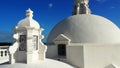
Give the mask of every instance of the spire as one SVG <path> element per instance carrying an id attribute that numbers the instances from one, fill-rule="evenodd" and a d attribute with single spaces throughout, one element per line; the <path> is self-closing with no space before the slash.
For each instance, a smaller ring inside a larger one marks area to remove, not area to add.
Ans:
<path id="1" fill-rule="evenodd" d="M 90 14 L 91 12 L 88 6 L 88 4 L 89 0 L 74 0 L 74 9 L 72 13 L 72 15 L 83 14 Z"/>
<path id="2" fill-rule="evenodd" d="M 31 18 L 33 17 L 33 11 L 29 8 L 30 9 L 26 10 L 26 17 Z"/>

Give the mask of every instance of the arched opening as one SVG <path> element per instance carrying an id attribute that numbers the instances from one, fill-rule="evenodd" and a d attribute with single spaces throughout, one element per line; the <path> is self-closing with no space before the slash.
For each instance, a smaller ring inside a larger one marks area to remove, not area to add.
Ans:
<path id="1" fill-rule="evenodd" d="M 7 56 L 7 51 L 5 51 L 5 56 Z"/>
<path id="2" fill-rule="evenodd" d="M 3 51 L 1 51 L 1 57 L 3 57 Z"/>
<path id="3" fill-rule="evenodd" d="M 34 50 L 38 50 L 38 36 L 37 35 L 33 35 L 33 46 Z"/>
<path id="4" fill-rule="evenodd" d="M 20 44 L 19 51 L 26 51 L 26 42 L 27 44 L 26 37 L 28 36 L 24 35 L 20 35 L 20 39 L 19 40 Z"/>
<path id="5" fill-rule="evenodd" d="M 58 44 L 58 56 L 66 57 L 66 44 Z"/>

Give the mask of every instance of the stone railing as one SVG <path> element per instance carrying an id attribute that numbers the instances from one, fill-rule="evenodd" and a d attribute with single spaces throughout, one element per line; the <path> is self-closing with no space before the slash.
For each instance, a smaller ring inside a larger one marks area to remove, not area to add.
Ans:
<path id="1" fill-rule="evenodd" d="M 3 63 L 8 61 L 9 60 L 9 56 L 8 49 L 10 47 L 6 46 L 0 46 L 0 63 Z"/>

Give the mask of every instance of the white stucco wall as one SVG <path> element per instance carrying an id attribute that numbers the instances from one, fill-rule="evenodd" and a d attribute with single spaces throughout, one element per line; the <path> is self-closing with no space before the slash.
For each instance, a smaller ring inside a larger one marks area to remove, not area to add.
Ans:
<path id="1" fill-rule="evenodd" d="M 56 58 L 58 55 L 58 50 L 57 45 L 48 45 L 47 48 L 46 57 L 49 58 Z"/>
<path id="2" fill-rule="evenodd" d="M 67 62 L 71 64 L 76 67 L 79 67 L 84 68 L 84 63 L 83 50 L 83 46 L 79 44 L 80 45 L 76 44 L 72 44 L 70 45 L 66 45 L 66 58 Z M 58 56 L 58 50 L 57 45 L 49 45 L 46 47 L 48 47 L 46 55 L 47 55 L 47 58 L 57 58 Z"/>
<path id="3" fill-rule="evenodd" d="M 120 45 L 111 45 L 108 44 L 104 45 L 97 45 L 99 46 L 93 45 L 84 45 L 84 68 L 116 68 L 111 65 L 114 64 L 118 66 L 120 66 L 120 53 L 119 55 L 120 49 Z"/>
<path id="4" fill-rule="evenodd" d="M 71 45 L 68 45 L 67 48 L 67 61 L 71 64 L 77 67 L 84 68 L 84 59 L 83 54 L 84 56 L 83 51 L 83 46 L 73 45 L 75 44 Z"/>
<path id="5" fill-rule="evenodd" d="M 39 61 L 38 59 L 39 59 L 38 55 L 39 57 L 38 51 L 33 51 L 32 57 L 34 57 L 36 58 L 32 58 L 33 63 L 34 62 Z"/>
<path id="6" fill-rule="evenodd" d="M 8 46 L 0 46 L 0 60 L 0 64 L 6 62 L 8 62 L 9 58 L 8 49 L 7 50 Z M 5 56 L 5 51 L 7 51 L 7 54 Z M 2 54 L 1 52 L 1 50 L 3 52 Z M 3 48 L 4 49 L 2 49 L 2 48 Z M 5 50 L 5 48 L 6 48 L 6 49 Z"/>
<path id="7" fill-rule="evenodd" d="M 15 57 L 16 61 L 14 62 L 26 62 L 27 57 L 26 56 L 26 52 L 24 51 L 17 51 L 17 54 L 16 52 Z"/>

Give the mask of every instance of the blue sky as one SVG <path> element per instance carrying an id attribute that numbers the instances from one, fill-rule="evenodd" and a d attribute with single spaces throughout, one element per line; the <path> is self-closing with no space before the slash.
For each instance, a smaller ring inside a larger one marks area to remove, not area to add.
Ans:
<path id="1" fill-rule="evenodd" d="M 72 15 L 71 14 L 73 9 L 73 0 L 0 0 L 0 42 L 10 42 L 10 41 L 12 37 L 13 32 L 14 33 L 13 29 L 15 25 L 16 26 L 18 22 L 19 21 L 24 18 L 25 18 L 25 11 L 29 8 L 31 8 L 34 12 L 34 19 L 39 22 L 40 26 L 45 29 L 43 33 L 45 36 L 45 40 L 50 31 L 57 23 L 63 19 L 68 17 Z M 103 16 L 111 20 L 112 21 L 120 28 L 120 0 L 90 0 L 89 5 L 90 9 L 91 7 L 92 14 L 96 14 L 97 15 Z"/>

